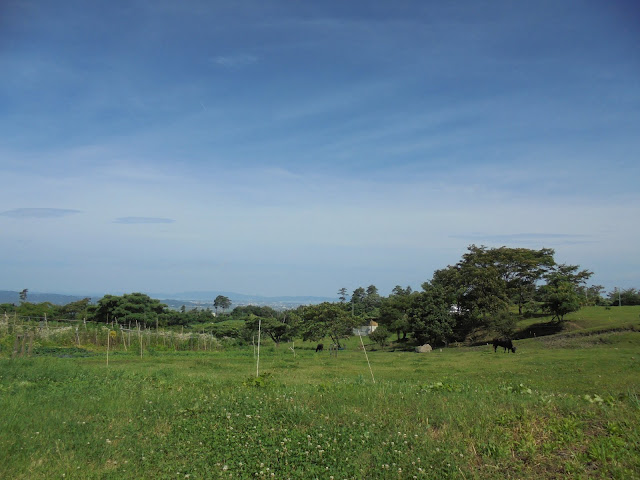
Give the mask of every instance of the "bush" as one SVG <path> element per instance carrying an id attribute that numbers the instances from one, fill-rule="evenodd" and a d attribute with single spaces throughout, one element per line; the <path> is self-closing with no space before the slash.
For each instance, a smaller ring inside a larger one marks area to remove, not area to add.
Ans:
<path id="1" fill-rule="evenodd" d="M 369 338 L 373 341 L 377 343 L 383 348 L 387 343 L 388 338 L 391 334 L 384 326 L 378 326 L 373 332 L 369 334 Z"/>

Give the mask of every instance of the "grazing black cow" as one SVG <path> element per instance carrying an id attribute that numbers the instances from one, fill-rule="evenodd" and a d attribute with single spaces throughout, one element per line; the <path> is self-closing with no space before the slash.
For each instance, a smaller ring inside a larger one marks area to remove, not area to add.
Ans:
<path id="1" fill-rule="evenodd" d="M 516 348 L 513 344 L 511 339 L 507 339 L 503 338 L 504 339 L 494 339 L 492 343 L 494 347 L 494 352 L 496 352 L 498 347 L 503 347 L 505 353 L 509 350 L 510 350 L 514 353 L 516 352 Z"/>
<path id="2" fill-rule="evenodd" d="M 317 345 L 316 352 L 321 351 L 323 351 L 324 347 L 325 346 L 321 343 Z"/>

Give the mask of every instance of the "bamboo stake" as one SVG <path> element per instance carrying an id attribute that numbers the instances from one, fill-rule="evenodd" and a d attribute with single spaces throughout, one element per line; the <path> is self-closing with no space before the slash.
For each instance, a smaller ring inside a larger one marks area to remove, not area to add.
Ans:
<path id="1" fill-rule="evenodd" d="M 260 352 L 260 348 L 261 328 L 261 318 L 259 318 L 259 328 L 258 337 L 257 356 L 257 357 L 256 377 L 259 377 L 259 366 Z"/>
<path id="2" fill-rule="evenodd" d="M 366 350 L 366 349 L 364 346 L 362 339 L 362 335 L 359 335 L 359 336 L 361 343 L 370 371 L 372 378 L 374 384 L 375 382 L 375 380 L 371 367 Z"/>
<path id="3" fill-rule="evenodd" d="M 13 350 L 12 355 L 12 359 L 17 357 L 17 356 L 19 352 L 20 341 L 20 337 L 18 333 L 16 331 L 16 333 Z"/>

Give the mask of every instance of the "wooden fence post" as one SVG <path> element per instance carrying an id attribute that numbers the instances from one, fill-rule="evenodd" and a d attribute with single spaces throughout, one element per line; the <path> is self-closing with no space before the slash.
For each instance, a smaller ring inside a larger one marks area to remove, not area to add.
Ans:
<path id="1" fill-rule="evenodd" d="M 16 333 L 13 350 L 12 355 L 12 359 L 16 358 L 19 352 L 20 340 L 20 335 Z"/>

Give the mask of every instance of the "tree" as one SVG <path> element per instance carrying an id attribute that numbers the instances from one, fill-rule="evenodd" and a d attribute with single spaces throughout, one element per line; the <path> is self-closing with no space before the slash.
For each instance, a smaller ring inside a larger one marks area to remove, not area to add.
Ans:
<path id="1" fill-rule="evenodd" d="M 21 302 L 26 302 L 27 300 L 28 289 L 25 288 L 20 292 L 19 297 Z"/>
<path id="2" fill-rule="evenodd" d="M 592 285 L 588 287 L 585 285 L 577 287 L 576 289 L 581 299 L 581 301 L 585 306 L 604 305 L 609 305 L 611 302 L 604 297 L 605 290 L 604 286 L 600 285 Z"/>
<path id="3" fill-rule="evenodd" d="M 384 347 L 387 343 L 390 333 L 384 326 L 378 326 L 374 331 L 369 334 L 369 338 L 380 345 L 384 350 Z"/>
<path id="4" fill-rule="evenodd" d="M 0 304 L 0 312 L 5 314 L 9 313 L 12 313 L 16 311 L 16 307 L 15 304 L 9 303 L 4 303 Z"/>
<path id="5" fill-rule="evenodd" d="M 366 292 L 364 288 L 358 286 L 353 292 L 350 299 L 352 310 L 352 314 L 355 316 L 359 316 L 363 314 L 365 309 L 364 303 L 366 296 Z"/>
<path id="6" fill-rule="evenodd" d="M 425 282 L 423 285 L 423 291 L 413 296 L 408 317 L 410 331 L 417 340 L 421 343 L 428 342 L 436 344 L 439 343 L 447 343 L 453 337 L 453 329 L 456 324 L 456 317 L 450 313 L 450 305 L 446 293 L 442 287 Z"/>
<path id="7" fill-rule="evenodd" d="M 468 251 L 457 264 L 435 272 L 431 283 L 425 282 L 423 289 L 433 286 L 441 287 L 443 297 L 449 304 L 449 309 L 454 305 L 458 318 L 457 322 L 462 336 L 475 328 L 487 324 L 490 317 L 500 311 L 506 310 L 509 305 L 507 286 L 492 251 L 483 246 L 479 247 L 472 245 L 468 247 Z"/>
<path id="8" fill-rule="evenodd" d="M 494 257 L 494 262 L 506 284 L 507 295 L 518 307 L 519 315 L 523 314 L 523 306 L 534 298 L 536 289 L 536 284 L 555 264 L 553 256 L 555 250 L 545 248 L 538 250 L 523 248 L 509 248 L 504 246 L 497 249 L 489 250 L 490 254 Z"/>
<path id="9" fill-rule="evenodd" d="M 366 292 L 364 288 L 361 287 L 357 287 L 353 292 L 351 296 L 351 302 L 355 304 L 358 304 L 363 302 L 366 297 Z"/>
<path id="10" fill-rule="evenodd" d="M 88 307 L 88 312 L 92 314 L 94 320 L 100 322 L 110 322 L 115 320 L 119 322 L 128 323 L 137 323 L 143 326 L 152 325 L 159 321 L 161 315 L 166 313 L 167 305 L 162 303 L 158 300 L 150 298 L 148 295 L 137 292 L 120 296 L 106 295 L 96 303 L 97 305 Z"/>
<path id="11" fill-rule="evenodd" d="M 396 287 L 391 291 L 399 293 L 393 293 L 388 297 L 382 299 L 378 321 L 380 325 L 385 326 L 388 330 L 396 333 L 399 341 L 401 333 L 404 339 L 409 331 L 408 313 L 411 303 L 412 296 L 410 286 L 405 290 L 400 287 Z"/>
<path id="12" fill-rule="evenodd" d="M 267 335 L 278 345 L 283 341 L 292 340 L 295 330 L 292 325 L 286 322 L 286 317 L 279 318 L 271 317 L 263 318 L 252 315 L 245 322 L 245 328 L 250 332 L 257 332 L 259 327 L 260 327 L 261 332 Z"/>
<path id="13" fill-rule="evenodd" d="M 341 340 L 351 335 L 355 322 L 343 305 L 336 303 L 323 302 L 317 305 L 312 305 L 306 306 L 301 309 L 301 327 L 303 340 L 308 340 L 317 341 L 327 336 L 331 338 L 334 344 L 341 347 Z"/>
<path id="14" fill-rule="evenodd" d="M 369 317 L 374 317 L 374 318 L 378 316 L 378 309 L 381 303 L 381 298 L 375 285 L 370 285 L 366 290 L 366 294 L 363 301 L 364 305 L 364 313 Z"/>
<path id="15" fill-rule="evenodd" d="M 55 305 L 50 302 L 32 303 L 28 302 L 23 302 L 17 307 L 16 311 L 18 315 L 30 317 L 42 318 L 46 316 L 47 318 L 52 319 L 57 316 L 59 307 Z"/>
<path id="16" fill-rule="evenodd" d="M 579 289 L 591 276 L 593 272 L 586 270 L 579 270 L 579 266 L 575 265 L 560 264 L 554 268 L 551 272 L 546 275 L 547 283 L 539 288 L 539 296 L 543 303 L 543 308 L 547 311 L 553 314 L 553 318 L 559 322 L 563 321 L 566 314 L 577 310 L 581 307 L 580 300 Z"/>
<path id="17" fill-rule="evenodd" d="M 546 275 L 547 283 L 551 282 L 555 279 L 561 279 L 569 282 L 577 289 L 587 281 L 593 274 L 593 272 L 585 269 L 581 270 L 577 270 L 581 267 L 577 265 L 559 264 L 551 272 Z"/>
<path id="18" fill-rule="evenodd" d="M 544 248 L 537 250 L 505 247 L 491 248 L 483 246 L 470 245 L 460 261 L 455 265 L 434 272 L 432 283 L 442 286 L 447 296 L 455 307 L 460 320 L 458 324 L 462 331 L 472 329 L 490 323 L 492 318 L 508 310 L 510 306 L 517 306 L 519 314 L 523 314 L 525 307 L 534 304 L 538 285 L 546 275 L 558 268 L 553 257 L 555 250 Z"/>
<path id="19" fill-rule="evenodd" d="M 245 338 L 250 339 L 251 335 L 258 332 L 259 326 L 262 333 L 269 336 L 277 346 L 284 341 L 290 341 L 299 333 L 300 319 L 296 311 L 288 311 L 278 312 L 272 308 L 267 306 L 248 306 L 244 307 L 236 307 L 231 315 L 242 315 L 245 322 Z M 248 311 L 248 316 L 243 314 Z"/>
<path id="20" fill-rule="evenodd" d="M 340 302 L 343 303 L 345 303 L 346 302 L 347 290 L 345 287 L 343 287 L 339 289 L 338 293 Z"/>
<path id="21" fill-rule="evenodd" d="M 617 288 L 609 294 L 609 298 L 611 305 L 616 306 L 620 305 L 625 306 L 640 305 L 640 291 L 634 288 L 631 288 L 619 290 Z"/>
<path id="22" fill-rule="evenodd" d="M 214 303 L 214 307 L 217 314 L 217 312 L 218 308 L 222 308 L 223 312 L 224 311 L 230 307 L 232 303 L 231 302 L 229 298 L 223 295 L 219 295 L 215 298 Z"/>
<path id="23" fill-rule="evenodd" d="M 375 285 L 371 285 L 367 287 L 366 292 L 366 296 L 368 297 L 375 296 L 379 296 L 378 289 Z"/>
<path id="24" fill-rule="evenodd" d="M 402 288 L 400 285 L 396 285 L 392 290 L 391 295 L 402 296 L 407 296 L 411 294 L 413 289 L 409 286 L 406 287 L 406 289 Z"/>
<path id="25" fill-rule="evenodd" d="M 543 288 L 543 304 L 545 309 L 553 314 L 552 320 L 557 320 L 557 322 L 562 322 L 566 314 L 579 310 L 580 306 L 580 298 L 574 286 L 571 282 L 564 280 L 560 280 L 548 285 Z"/>
<path id="26" fill-rule="evenodd" d="M 58 315 L 62 318 L 69 319 L 78 319 L 86 316 L 91 300 L 90 298 L 84 298 L 84 299 L 74 302 L 69 303 L 63 306 L 59 307 L 58 311 Z"/>

